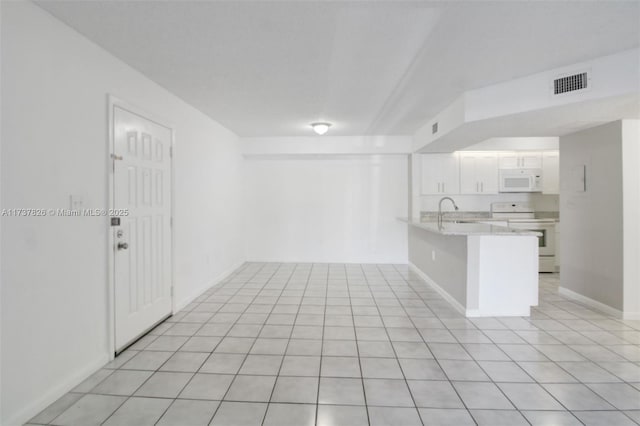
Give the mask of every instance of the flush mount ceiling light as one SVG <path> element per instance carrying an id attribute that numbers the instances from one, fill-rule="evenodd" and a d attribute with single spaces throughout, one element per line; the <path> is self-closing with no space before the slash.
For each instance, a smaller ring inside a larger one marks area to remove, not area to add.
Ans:
<path id="1" fill-rule="evenodd" d="M 311 126 L 315 133 L 319 135 L 323 135 L 328 131 L 331 126 L 331 123 L 323 122 L 314 122 L 316 123 L 311 123 Z"/>

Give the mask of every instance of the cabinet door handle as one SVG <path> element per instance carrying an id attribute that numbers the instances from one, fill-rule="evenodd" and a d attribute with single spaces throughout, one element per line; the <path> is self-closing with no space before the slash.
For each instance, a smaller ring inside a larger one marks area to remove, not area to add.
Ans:
<path id="1" fill-rule="evenodd" d="M 481 192 L 484 192 L 484 184 L 485 183 L 481 182 Z"/>
<path id="2" fill-rule="evenodd" d="M 445 183 L 443 181 L 442 186 L 442 192 L 445 193 L 446 191 L 445 187 Z"/>
<path id="3" fill-rule="evenodd" d="M 438 187 L 437 192 L 440 193 L 441 193 L 441 183 L 439 182 L 437 183 Z"/>

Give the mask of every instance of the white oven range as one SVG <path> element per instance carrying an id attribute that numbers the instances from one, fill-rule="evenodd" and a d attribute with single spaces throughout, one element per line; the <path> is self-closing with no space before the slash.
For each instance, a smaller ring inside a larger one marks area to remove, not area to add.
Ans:
<path id="1" fill-rule="evenodd" d="M 556 219 L 535 219 L 535 211 L 531 205 L 527 203 L 515 202 L 500 202 L 491 204 L 492 219 L 497 219 L 506 220 L 509 227 L 517 229 L 529 230 L 534 231 L 539 233 L 539 272 L 556 272 L 555 257 L 556 252 L 555 243 L 555 233 Z"/>

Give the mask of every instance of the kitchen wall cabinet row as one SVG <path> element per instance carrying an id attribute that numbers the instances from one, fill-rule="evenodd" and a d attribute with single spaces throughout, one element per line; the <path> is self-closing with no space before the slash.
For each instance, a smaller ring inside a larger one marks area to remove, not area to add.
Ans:
<path id="1" fill-rule="evenodd" d="M 522 168 L 542 169 L 543 189 L 543 194 L 559 194 L 558 174 L 559 166 L 559 156 L 557 151 L 545 151 L 543 152 L 462 152 L 442 154 L 423 154 L 421 164 L 421 195 L 460 194 L 497 194 L 499 190 L 499 170 Z"/>
<path id="2" fill-rule="evenodd" d="M 512 169 L 523 168 L 538 169 L 542 168 L 542 152 L 498 152 L 498 163 L 500 169 Z"/>

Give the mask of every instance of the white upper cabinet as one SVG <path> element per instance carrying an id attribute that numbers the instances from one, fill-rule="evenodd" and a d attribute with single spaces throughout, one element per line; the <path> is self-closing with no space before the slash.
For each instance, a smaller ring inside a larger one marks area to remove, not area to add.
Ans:
<path id="1" fill-rule="evenodd" d="M 543 178 L 542 191 L 543 194 L 559 194 L 559 151 L 550 151 L 542 153 L 542 180 Z"/>
<path id="2" fill-rule="evenodd" d="M 451 154 L 428 154 L 422 155 L 421 169 L 421 194 L 426 195 L 451 194 L 460 194 L 459 179 L 459 172 L 458 157 L 456 153 Z"/>
<path id="3" fill-rule="evenodd" d="M 517 152 L 473 151 L 462 151 L 457 153 L 447 154 L 421 154 L 421 195 L 467 194 L 483 194 L 487 195 L 499 193 L 499 169 L 542 169 L 542 194 L 559 194 L 559 151 Z"/>
<path id="4" fill-rule="evenodd" d="M 499 156 L 499 169 L 512 169 L 519 168 L 520 158 L 516 152 L 502 152 L 498 154 Z"/>
<path id="5" fill-rule="evenodd" d="M 498 154 L 489 152 L 464 152 L 459 154 L 460 160 L 460 194 L 497 194 L 499 189 L 498 184 Z"/>
<path id="6" fill-rule="evenodd" d="M 542 167 L 542 156 L 540 152 L 524 152 L 519 155 L 521 163 L 521 168 L 534 169 L 538 169 Z"/>
<path id="7" fill-rule="evenodd" d="M 530 168 L 536 169 L 542 167 L 542 156 L 540 152 L 503 152 L 499 154 L 499 168 L 503 169 Z"/>
<path id="8" fill-rule="evenodd" d="M 480 183 L 480 193 L 487 194 L 497 194 L 499 190 L 498 158 L 494 153 L 489 155 L 484 155 L 478 158 L 477 176 Z"/>

